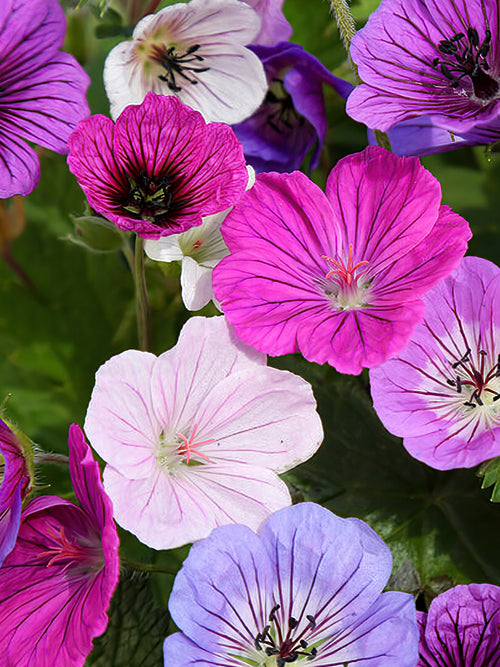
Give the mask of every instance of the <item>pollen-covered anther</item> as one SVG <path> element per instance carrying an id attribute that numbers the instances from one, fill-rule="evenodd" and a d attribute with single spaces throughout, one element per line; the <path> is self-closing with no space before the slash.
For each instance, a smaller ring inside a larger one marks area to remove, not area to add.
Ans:
<path id="1" fill-rule="evenodd" d="M 366 268 L 361 271 L 357 271 L 360 267 L 369 265 L 369 261 L 361 261 L 353 265 L 353 245 L 352 242 L 349 247 L 347 262 L 346 264 L 342 258 L 336 260 L 325 255 L 321 257 L 334 266 L 326 275 L 326 279 L 331 279 L 333 280 L 342 287 L 346 286 L 349 287 L 362 275 L 369 269 Z"/>
<path id="2" fill-rule="evenodd" d="M 209 458 L 204 454 L 196 450 L 201 446 L 216 441 L 212 438 L 199 442 L 194 442 L 198 424 L 195 424 L 189 440 L 182 433 L 175 433 L 174 435 L 182 440 L 182 444 L 178 447 L 178 453 L 185 455 L 187 464 L 189 464 L 193 454 L 201 458 L 206 462 L 209 462 Z"/>

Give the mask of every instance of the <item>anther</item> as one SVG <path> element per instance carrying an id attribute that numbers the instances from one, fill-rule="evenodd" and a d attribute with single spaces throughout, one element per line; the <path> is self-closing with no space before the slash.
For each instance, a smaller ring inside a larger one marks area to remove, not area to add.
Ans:
<path id="1" fill-rule="evenodd" d="M 310 628 L 313 629 L 314 629 L 316 625 L 316 621 L 314 616 L 312 615 L 307 615 L 306 617 L 310 624 Z"/>
<path id="2" fill-rule="evenodd" d="M 271 610 L 268 618 L 270 622 L 274 622 L 275 620 L 275 612 L 279 610 L 280 606 L 279 604 L 276 604 Z"/>
<path id="3" fill-rule="evenodd" d="M 290 617 L 288 620 L 288 625 L 291 630 L 295 629 L 297 627 L 298 623 L 298 622 L 294 617 Z"/>

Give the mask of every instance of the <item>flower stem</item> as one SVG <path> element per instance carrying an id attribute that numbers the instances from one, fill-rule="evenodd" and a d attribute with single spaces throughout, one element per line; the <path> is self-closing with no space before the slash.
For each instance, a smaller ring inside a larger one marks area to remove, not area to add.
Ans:
<path id="1" fill-rule="evenodd" d="M 122 566 L 128 569 L 145 572 L 162 573 L 169 574 L 173 576 L 177 575 L 177 570 L 160 565 L 157 565 L 153 563 L 144 563 L 127 559 L 121 557 L 120 562 Z"/>
<path id="2" fill-rule="evenodd" d="M 144 251 L 144 241 L 141 236 L 136 235 L 135 244 L 135 250 L 134 275 L 137 323 L 139 348 L 145 351 L 151 351 L 151 324 L 150 309 L 147 290 L 145 274 Z"/>

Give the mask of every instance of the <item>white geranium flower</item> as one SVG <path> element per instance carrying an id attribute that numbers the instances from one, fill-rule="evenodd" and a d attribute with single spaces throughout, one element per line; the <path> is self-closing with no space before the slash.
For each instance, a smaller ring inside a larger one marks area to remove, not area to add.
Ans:
<path id="1" fill-rule="evenodd" d="M 188 310 L 195 311 L 200 309 L 213 299 L 212 280 L 213 270 L 222 258 L 230 253 L 223 239 L 220 228 L 231 207 L 220 213 L 204 217 L 201 225 L 194 227 L 183 233 L 162 237 L 156 240 L 146 238 L 145 245 L 145 252 L 153 260 L 166 262 L 181 261 L 181 286 L 183 303 Z M 246 190 L 251 188 L 255 181 L 255 172 L 251 166 L 247 166 L 249 177 Z"/>
<path id="2" fill-rule="evenodd" d="M 258 14 L 247 4 L 239 0 L 191 0 L 186 4 L 173 4 L 154 14 L 145 16 L 134 29 L 132 40 L 118 44 L 107 57 L 104 70 L 104 83 L 111 107 L 111 115 L 115 120 L 127 105 L 141 103 L 148 92 L 166 95 L 177 95 L 182 102 L 201 112 L 208 122 L 216 121 L 231 124 L 240 122 L 251 115 L 260 105 L 268 88 L 263 67 L 258 57 L 244 45 L 251 43 L 260 31 L 261 21 Z"/>

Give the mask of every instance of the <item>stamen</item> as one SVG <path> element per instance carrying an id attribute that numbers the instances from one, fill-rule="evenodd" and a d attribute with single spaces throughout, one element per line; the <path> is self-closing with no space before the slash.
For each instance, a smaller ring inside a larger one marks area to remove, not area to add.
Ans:
<path id="1" fill-rule="evenodd" d="M 262 632 L 257 633 L 254 639 L 255 648 L 260 651 L 264 651 L 266 656 L 276 656 L 276 666 L 284 666 L 287 664 L 295 662 L 301 657 L 311 661 L 317 654 L 317 647 L 313 647 L 309 650 L 309 644 L 304 638 L 304 634 L 311 631 L 316 625 L 315 617 L 311 615 L 306 616 L 308 623 L 296 637 L 293 636 L 294 632 L 300 625 L 300 621 L 291 615 L 287 621 L 288 628 L 285 636 L 281 627 L 279 618 L 275 614 L 280 609 L 280 605 L 276 604 L 271 610 L 268 617 L 270 624 L 266 625 Z M 270 623 L 274 626 L 272 632 Z"/>
<path id="2" fill-rule="evenodd" d="M 353 258 L 353 245 L 352 242 L 349 246 L 347 262 L 346 265 L 341 257 L 338 261 L 325 255 L 320 256 L 335 267 L 326 274 L 326 280 L 331 278 L 341 286 L 349 286 L 369 269 L 365 269 L 356 275 L 356 271 L 362 266 L 368 265 L 369 261 L 361 261 L 354 265 L 352 264 Z"/>
<path id="3" fill-rule="evenodd" d="M 197 80 L 189 77 L 184 71 L 193 72 L 198 74 L 208 71 L 210 67 L 194 67 L 190 63 L 201 62 L 205 59 L 196 52 L 200 49 L 199 43 L 190 47 L 183 53 L 177 53 L 175 46 L 170 47 L 154 44 L 151 49 L 151 59 L 159 63 L 165 69 L 166 73 L 159 75 L 159 79 L 167 83 L 168 88 L 173 92 L 179 92 L 183 89 L 177 84 L 176 76 L 179 75 L 191 84 L 198 84 Z"/>
<path id="4" fill-rule="evenodd" d="M 122 204 L 122 208 L 126 211 L 133 214 L 139 218 L 164 226 L 165 226 L 165 217 L 171 207 L 172 201 L 171 181 L 167 174 L 163 174 L 159 176 L 148 176 L 145 171 L 141 171 L 136 180 L 130 178 L 130 190 L 128 195 Z"/>
<path id="5" fill-rule="evenodd" d="M 195 435 L 199 424 L 195 424 L 190 438 L 188 439 L 183 434 L 179 433 L 175 433 L 174 435 L 182 440 L 183 444 L 179 448 L 179 453 L 186 455 L 186 461 L 189 466 L 191 456 L 194 454 L 209 462 L 209 458 L 205 455 L 197 450 L 200 446 L 216 441 L 212 438 L 204 441 L 198 442 L 194 442 Z"/>

